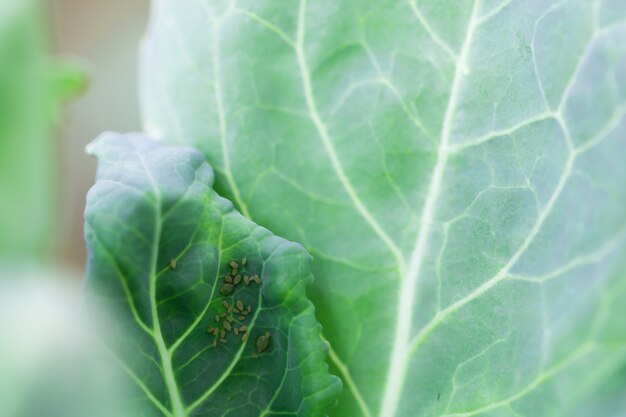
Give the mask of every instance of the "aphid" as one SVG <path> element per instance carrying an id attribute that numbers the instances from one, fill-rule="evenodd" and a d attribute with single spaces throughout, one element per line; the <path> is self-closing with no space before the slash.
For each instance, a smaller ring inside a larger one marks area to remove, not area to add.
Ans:
<path id="1" fill-rule="evenodd" d="M 220 321 L 220 315 L 216 314 L 214 318 L 215 321 L 218 322 Z"/>
<path id="2" fill-rule="evenodd" d="M 237 300 L 235 306 L 236 304 L 236 306 L 240 311 L 244 310 L 244 305 L 242 301 L 241 300 Z"/>
<path id="3" fill-rule="evenodd" d="M 227 343 L 227 339 L 223 338 L 221 338 L 220 341 L 220 343 L 226 344 Z"/>
<path id="4" fill-rule="evenodd" d="M 233 306 L 229 306 L 227 310 L 228 313 L 231 313 L 233 310 Z"/>
<path id="5" fill-rule="evenodd" d="M 177 260 L 175 259 L 171 259 L 173 260 L 170 260 L 169 264 L 170 268 L 175 270 L 177 266 Z"/>
<path id="6" fill-rule="evenodd" d="M 232 329 L 231 325 L 229 321 L 224 321 L 223 324 L 224 329 L 227 331 L 231 331 Z"/>
<path id="7" fill-rule="evenodd" d="M 220 288 L 220 292 L 225 295 L 226 295 L 230 294 L 233 290 L 233 285 L 228 283 L 225 284 L 221 286 L 223 287 Z"/>
<path id="8" fill-rule="evenodd" d="M 217 339 L 215 339 L 211 345 L 212 347 L 216 347 L 217 345 Z"/>
<path id="9" fill-rule="evenodd" d="M 238 335 L 239 331 L 240 330 L 236 327 L 233 328 L 233 333 L 236 335 Z"/>
<path id="10" fill-rule="evenodd" d="M 232 267 L 231 268 L 235 270 L 238 269 L 239 265 L 236 262 L 232 261 L 228 264 Z"/>
<path id="11" fill-rule="evenodd" d="M 217 336 L 219 332 L 219 329 L 215 328 L 212 332 L 213 336 Z"/>
<path id="12" fill-rule="evenodd" d="M 239 330 L 242 332 L 246 332 L 248 329 L 249 328 L 245 325 L 243 325 L 239 327 Z"/>
<path id="13" fill-rule="evenodd" d="M 207 332 L 212 333 L 214 331 L 215 327 L 209 325 L 207 331 Z"/>
<path id="14" fill-rule="evenodd" d="M 251 313 L 252 311 L 252 306 L 250 305 L 248 305 L 247 310 L 248 313 Z"/>
<path id="15" fill-rule="evenodd" d="M 241 341 L 245 343 L 248 339 L 249 336 L 248 333 L 244 333 L 241 338 Z"/>
<path id="16" fill-rule="evenodd" d="M 244 316 L 239 316 L 238 319 L 239 321 L 243 321 L 247 318 Z"/>
<path id="17" fill-rule="evenodd" d="M 259 284 L 259 286 L 262 282 L 261 278 L 257 275 L 255 274 L 252 278 L 254 279 L 255 283 Z"/>
<path id="18" fill-rule="evenodd" d="M 233 283 L 234 285 L 238 285 L 241 281 L 241 275 L 239 274 L 237 274 L 234 279 Z"/>
<path id="19" fill-rule="evenodd" d="M 224 277 L 224 281 L 227 283 L 233 283 L 233 279 L 231 275 L 227 275 Z"/>
<path id="20" fill-rule="evenodd" d="M 223 338 L 221 339 L 225 338 L 225 334 L 226 334 L 225 330 L 222 329 L 220 332 L 220 338 Z"/>
<path id="21" fill-rule="evenodd" d="M 223 318 L 227 316 L 227 312 L 224 312 L 220 314 L 220 317 Z"/>
<path id="22" fill-rule="evenodd" d="M 246 274 L 243 278 L 243 280 L 246 286 L 248 286 L 250 283 L 250 277 L 247 275 Z"/>
<path id="23" fill-rule="evenodd" d="M 232 323 L 233 321 L 233 317 L 231 316 L 227 316 L 226 319 L 228 323 Z"/>
<path id="24" fill-rule="evenodd" d="M 229 304 L 227 300 L 223 300 L 223 303 L 222 303 L 225 308 L 228 308 L 229 306 Z"/>
<path id="25" fill-rule="evenodd" d="M 257 351 L 258 352 L 260 353 L 264 351 L 268 348 L 270 340 L 271 337 L 269 332 L 266 332 L 265 334 L 258 337 L 256 341 L 256 345 Z"/>
<path id="26" fill-rule="evenodd" d="M 244 267 L 245 266 L 247 262 L 247 258 L 243 258 L 241 261 L 241 263 Z"/>

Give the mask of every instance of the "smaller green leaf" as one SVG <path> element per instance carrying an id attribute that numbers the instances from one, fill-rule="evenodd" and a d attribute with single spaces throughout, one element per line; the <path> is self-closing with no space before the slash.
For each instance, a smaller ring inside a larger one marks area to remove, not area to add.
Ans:
<path id="1" fill-rule="evenodd" d="M 87 148 L 100 161 L 96 184 L 88 194 L 85 231 L 89 252 L 87 288 L 105 308 L 97 310 L 114 324 L 106 342 L 137 387 L 134 403 L 144 402 L 148 415 L 182 416 L 320 416 L 334 402 L 340 388 L 339 379 L 329 375 L 325 360 L 328 348 L 320 336 L 320 326 L 315 318 L 313 305 L 306 297 L 306 288 L 311 282 L 310 257 L 300 245 L 279 238 L 236 212 L 230 202 L 218 196 L 212 189 L 214 174 L 200 153 L 190 148 L 166 145 L 137 134 L 125 135 L 105 134 Z"/>

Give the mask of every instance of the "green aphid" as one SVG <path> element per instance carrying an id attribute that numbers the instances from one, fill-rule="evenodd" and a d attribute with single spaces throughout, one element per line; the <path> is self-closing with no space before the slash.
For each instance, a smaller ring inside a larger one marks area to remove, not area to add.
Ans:
<path id="1" fill-rule="evenodd" d="M 234 278 L 233 283 L 235 286 L 239 284 L 241 282 L 241 278 L 242 279 L 240 274 L 237 274 Z"/>
<path id="2" fill-rule="evenodd" d="M 231 313 L 233 310 L 233 306 L 229 306 L 227 310 L 228 313 Z"/>
<path id="3" fill-rule="evenodd" d="M 220 330 L 220 338 L 223 338 L 221 339 L 225 338 L 226 333 L 225 330 L 221 329 L 223 330 Z"/>
<path id="4" fill-rule="evenodd" d="M 229 304 L 227 300 L 223 300 L 223 303 L 222 303 L 225 308 L 228 308 L 229 306 Z"/>
<path id="5" fill-rule="evenodd" d="M 232 261 L 230 262 L 229 263 L 230 267 L 235 270 L 239 268 L 239 266 L 236 262 Z"/>
<path id="6" fill-rule="evenodd" d="M 214 318 L 215 321 L 218 322 L 220 321 L 220 315 L 218 314 L 216 314 Z"/>
<path id="7" fill-rule="evenodd" d="M 233 285 L 228 283 L 224 283 L 220 289 L 220 291 L 223 295 L 227 295 L 230 294 L 233 290 Z"/>
<path id="8" fill-rule="evenodd" d="M 232 329 L 232 327 L 229 321 L 224 321 L 223 324 L 224 329 L 227 331 L 231 331 Z"/>
<path id="9" fill-rule="evenodd" d="M 229 315 L 229 316 L 226 317 L 227 322 L 232 323 L 233 321 L 233 317 Z"/>
<path id="10" fill-rule="evenodd" d="M 237 300 L 235 305 L 236 305 L 237 308 L 241 311 L 245 310 L 244 309 L 244 305 L 242 301 L 241 300 Z"/>
<path id="11" fill-rule="evenodd" d="M 209 333 L 214 333 L 212 332 L 216 329 L 212 326 L 208 326 L 207 331 Z"/>
<path id="12" fill-rule="evenodd" d="M 177 260 L 175 259 L 171 259 L 169 263 L 169 267 L 174 270 L 176 269 L 177 265 Z"/>
<path id="13" fill-rule="evenodd" d="M 239 321 L 243 321 L 247 318 L 244 316 L 239 316 L 238 319 Z"/>
<path id="14" fill-rule="evenodd" d="M 240 330 L 236 327 L 233 328 L 233 333 L 236 335 L 238 335 L 239 331 Z"/>
<path id="15" fill-rule="evenodd" d="M 221 342 L 219 343 L 225 344 L 227 343 L 227 339 L 223 338 L 222 337 L 219 341 Z"/>
<path id="16" fill-rule="evenodd" d="M 269 332 L 266 332 L 265 334 L 258 337 L 256 341 L 256 344 L 257 352 L 260 353 L 264 352 L 268 347 L 270 342 L 271 337 Z"/>
<path id="17" fill-rule="evenodd" d="M 214 328 L 212 332 L 213 336 L 217 336 L 219 332 L 219 329 L 215 328 Z"/>
<path id="18" fill-rule="evenodd" d="M 224 280 L 227 283 L 231 283 L 232 285 L 233 281 L 233 277 L 230 275 L 225 275 Z"/>
<path id="19" fill-rule="evenodd" d="M 249 335 L 248 333 L 244 333 L 241 338 L 241 341 L 245 343 L 248 339 Z"/>
<path id="20" fill-rule="evenodd" d="M 216 347 L 217 345 L 217 339 L 215 339 L 211 345 L 211 347 Z"/>
<path id="21" fill-rule="evenodd" d="M 254 281 L 254 282 L 260 285 L 262 282 L 261 278 L 257 275 L 256 274 L 252 277 Z"/>
<path id="22" fill-rule="evenodd" d="M 244 325 L 243 325 L 239 327 L 239 331 L 244 332 L 246 332 L 248 330 L 248 326 Z"/>
<path id="23" fill-rule="evenodd" d="M 246 286 L 248 286 L 250 283 L 250 276 L 246 275 L 243 278 L 243 280 Z"/>
<path id="24" fill-rule="evenodd" d="M 243 258 L 241 261 L 242 266 L 245 266 L 247 262 L 247 258 Z"/>
<path id="25" fill-rule="evenodd" d="M 226 312 L 224 312 L 220 314 L 220 317 L 223 318 L 227 316 L 229 314 Z"/>
<path id="26" fill-rule="evenodd" d="M 248 305 L 247 310 L 248 313 L 251 313 L 252 311 L 252 306 L 250 305 Z"/>

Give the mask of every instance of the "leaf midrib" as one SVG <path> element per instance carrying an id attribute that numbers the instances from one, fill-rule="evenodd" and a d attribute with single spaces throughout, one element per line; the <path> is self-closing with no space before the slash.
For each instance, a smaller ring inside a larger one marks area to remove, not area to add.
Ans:
<path id="1" fill-rule="evenodd" d="M 448 152 L 447 148 L 450 140 L 453 120 L 457 106 L 461 81 L 466 67 L 475 29 L 478 0 L 474 0 L 472 11 L 468 24 L 464 42 L 456 66 L 449 101 L 445 112 L 441 137 L 437 153 L 437 160 L 428 190 L 420 222 L 419 230 L 410 260 L 406 278 L 402 280 L 399 290 L 399 300 L 396 314 L 397 321 L 393 343 L 391 350 L 392 354 L 380 412 L 380 417 L 391 417 L 395 416 L 403 389 L 407 365 L 410 359 L 408 350 L 413 325 L 412 321 L 413 315 L 409 313 L 414 311 L 415 293 L 424 260 L 426 256 L 427 246 L 435 216 L 436 206 L 440 197 L 443 179 L 448 159 Z"/>
<path id="2" fill-rule="evenodd" d="M 161 329 L 156 297 L 157 266 L 162 229 L 161 212 L 162 197 L 159 188 L 140 151 L 136 150 L 136 154 L 149 180 L 155 196 L 155 202 L 154 233 L 151 251 L 149 278 L 149 289 L 150 305 L 152 317 L 153 338 L 157 346 L 161 361 L 165 384 L 171 401 L 173 417 L 187 417 L 180 392 L 172 365 L 172 358 L 165 344 Z"/>

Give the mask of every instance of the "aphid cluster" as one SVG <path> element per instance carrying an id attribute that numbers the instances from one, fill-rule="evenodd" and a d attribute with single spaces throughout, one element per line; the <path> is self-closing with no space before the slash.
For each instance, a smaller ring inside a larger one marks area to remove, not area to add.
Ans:
<path id="1" fill-rule="evenodd" d="M 234 298 L 231 303 L 226 298 L 222 302 L 223 309 L 221 313 L 215 315 L 214 320 L 216 324 L 208 326 L 207 332 L 214 336 L 214 340 L 210 346 L 216 347 L 218 343 L 227 344 L 229 335 L 241 336 L 241 341 L 245 343 L 249 339 L 248 326 L 246 322 L 253 310 L 252 305 L 246 305 L 243 300 Z M 263 284 L 261 278 L 256 274 L 251 275 L 247 273 L 247 258 L 241 259 L 241 271 L 239 263 L 230 260 L 229 264 L 231 271 L 224 276 L 222 285 L 220 289 L 220 293 L 225 296 L 230 295 L 235 289 L 239 285 L 243 282 L 246 287 L 253 283 L 259 285 Z M 269 333 L 265 337 L 269 345 Z M 257 351 L 260 343 L 257 339 Z"/>
<path id="2" fill-rule="evenodd" d="M 241 341 L 245 343 L 248 339 L 248 326 L 246 322 L 253 310 L 252 305 L 247 305 L 241 300 L 237 300 L 232 304 L 225 300 L 222 301 L 223 309 L 222 313 L 214 316 L 215 325 L 209 325 L 206 331 L 214 336 L 214 340 L 211 346 L 216 347 L 218 343 L 227 344 L 230 333 L 236 336 L 241 335 Z"/>
<path id="3" fill-rule="evenodd" d="M 228 263 L 231 268 L 231 273 L 224 275 L 224 282 L 220 289 L 220 293 L 224 295 L 228 295 L 232 293 L 236 286 L 243 282 L 248 287 L 251 283 L 262 284 L 262 280 L 257 274 L 249 275 L 243 271 L 239 271 L 239 265 L 236 261 L 232 261 Z M 245 267 L 247 263 L 247 258 L 242 258 L 241 263 L 242 267 Z"/>

